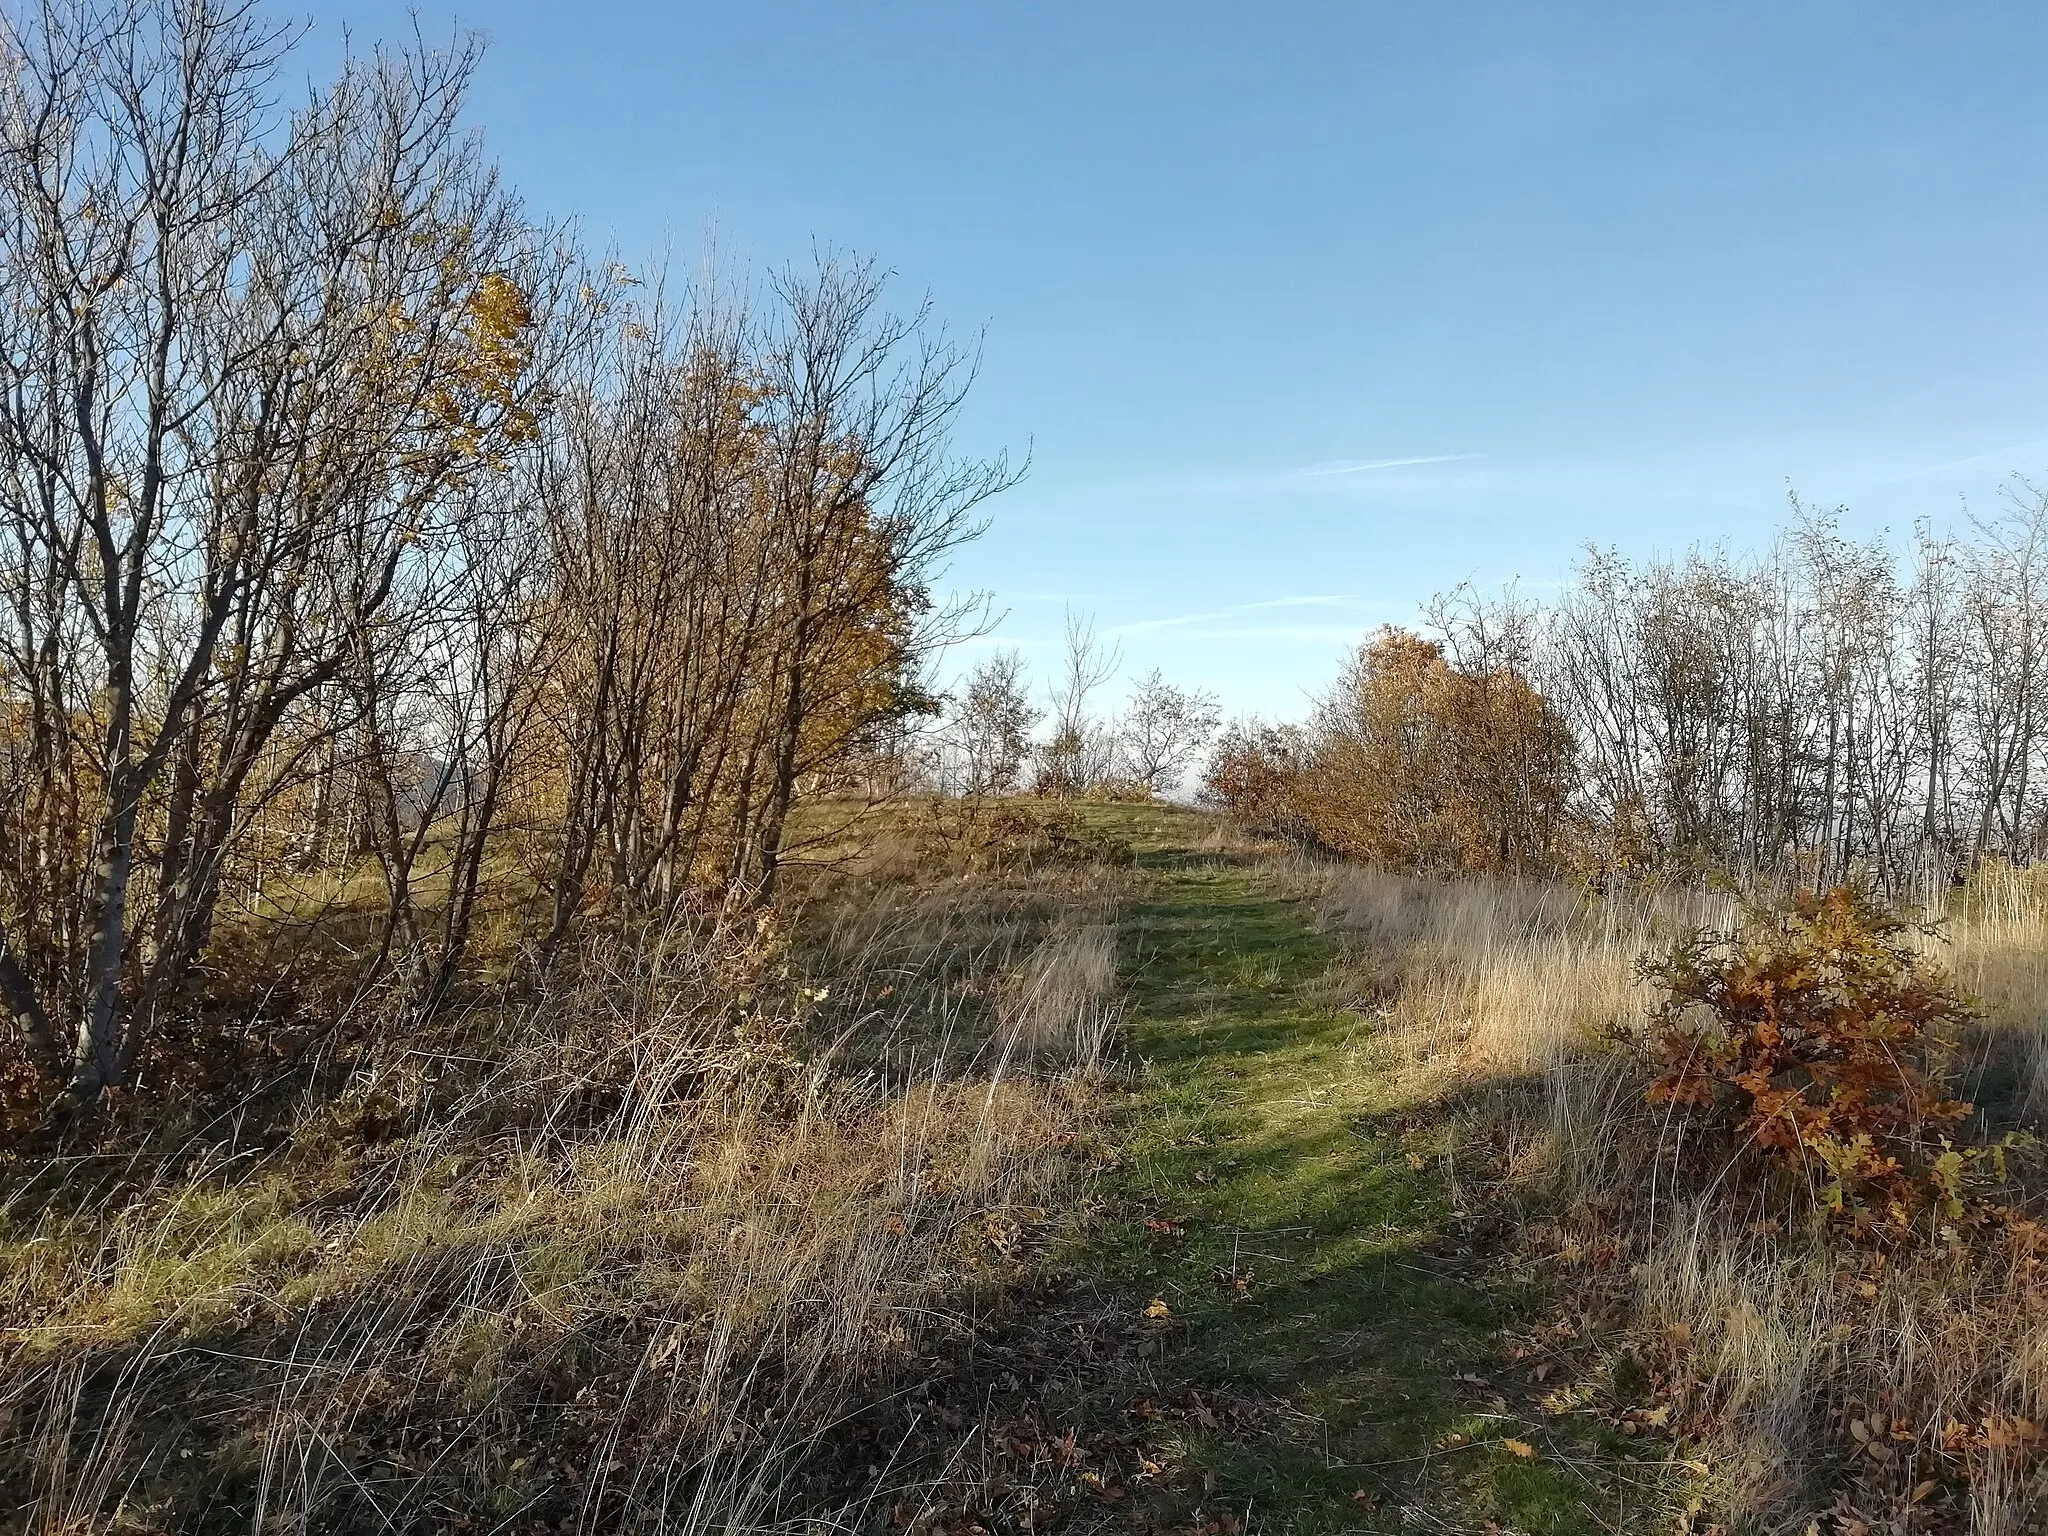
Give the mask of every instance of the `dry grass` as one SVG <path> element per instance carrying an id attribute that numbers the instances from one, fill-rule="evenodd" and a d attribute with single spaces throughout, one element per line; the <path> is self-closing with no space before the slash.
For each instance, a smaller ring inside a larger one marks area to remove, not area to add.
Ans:
<path id="1" fill-rule="evenodd" d="M 1063 924 L 1036 947 L 1007 982 L 1002 998 L 998 1038 L 1003 1065 L 1021 1061 L 1038 1067 L 1050 1063 L 1069 1067 L 1090 1081 L 1102 1075 L 1118 1013 L 1116 994 L 1116 931 L 1109 923 L 1084 921 Z"/>
<path id="2" fill-rule="evenodd" d="M 1702 1492 L 1737 1529 L 2003 1533 L 2040 1530 L 2048 1520 L 2048 1470 L 2037 1456 L 2048 1417 L 2048 1298 L 2031 1228 L 1886 1253 L 1843 1248 L 1821 1235 L 1806 1192 L 1774 1180 L 1706 1127 L 1643 1099 L 1648 1073 L 1609 1040 L 1614 1026 L 1640 1019 L 1649 1000 L 1635 962 L 1689 925 L 1725 926 L 1734 909 L 1724 897 L 1638 891 L 1606 897 L 1559 885 L 1420 880 L 1350 867 L 1296 873 L 1321 902 L 1328 924 L 1357 938 L 1398 1064 L 1425 1094 L 1457 1106 L 1463 1171 L 1488 1167 L 1495 1212 L 1508 1213 L 1524 1254 L 1551 1270 L 1574 1316 L 1612 1326 L 1610 1336 L 1578 1344 L 1578 1383 L 1545 1396 L 1552 1411 L 1598 1414 L 1624 1432 L 1673 1431 L 1708 1470 Z M 2048 1073 L 2048 884 L 2018 871 L 1995 871 L 1945 898 L 1939 953 L 1984 1008 L 1983 1022 L 1950 1066 L 1980 1107 L 1980 1133 L 2037 1123 Z"/>
<path id="3" fill-rule="evenodd" d="M 1992 865 L 1980 871 L 1969 887 L 1946 896 L 1948 960 L 1959 983 L 1981 1003 L 1989 1029 L 1973 1046 L 1964 1069 L 1985 1080 L 1979 1089 L 2001 1098 L 2014 1116 L 2035 1122 L 2048 1107 L 2048 870 Z"/>
<path id="4" fill-rule="evenodd" d="M 763 932 L 677 931 L 595 955 L 557 996 L 476 1011 L 429 1037 L 384 1042 L 277 1135 L 217 1122 L 210 1149 L 152 1166 L 88 1158 L 13 1163 L 0 1190 L 0 1529 L 26 1531 L 761 1530 L 798 1515 L 851 1521 L 889 1478 L 836 1465 L 832 1426 L 890 1387 L 910 1340 L 965 1332 L 975 1299 L 1014 1280 L 1035 1238 L 1057 1227 L 1074 1172 L 1066 1147 L 1087 1122 L 1116 1011 L 1110 881 L 1074 873 L 1061 890 L 957 885 L 944 892 L 882 889 L 824 904 L 817 932 L 792 949 Z"/>
<path id="5" fill-rule="evenodd" d="M 1640 1010 L 1643 993 L 1633 971 L 1636 957 L 1682 925 L 1722 921 L 1732 909 L 1725 900 L 1677 893 L 1635 902 L 1593 900 L 1565 884 L 1481 879 L 1441 881 L 1346 866 L 1315 872 L 1325 923 L 1358 938 L 1379 967 L 1403 1025 L 1399 1037 L 1419 1067 L 1456 1077 L 1546 1071 L 1615 1022 Z"/>

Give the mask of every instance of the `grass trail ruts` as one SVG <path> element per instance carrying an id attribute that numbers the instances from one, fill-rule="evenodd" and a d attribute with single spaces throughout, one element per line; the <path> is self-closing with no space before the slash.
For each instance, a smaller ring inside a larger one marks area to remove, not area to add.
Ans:
<path id="1" fill-rule="evenodd" d="M 1112 1178 L 1114 1220 L 1100 1224 L 1080 1262 L 1138 1306 L 1163 1301 L 1177 1324 L 1152 1368 L 1163 1392 L 1208 1391 L 1249 1411 L 1177 1418 L 1175 1460 L 1204 1469 L 1202 1506 L 1258 1531 L 1393 1530 L 1570 1532 L 1670 1527 L 1669 1503 L 1653 1473 L 1605 1453 L 1584 1430 L 1508 1404 L 1481 1383 L 1502 1367 L 1502 1330 L 1529 1319 L 1539 1299 L 1523 1287 L 1487 1281 L 1488 1264 L 1460 1238 L 1441 1157 L 1452 1129 L 1440 1108 L 1399 1098 L 1368 1012 L 1348 1006 L 1336 945 L 1254 860 L 1192 848 L 1206 820 L 1134 815 L 1117 818 L 1138 847 L 1142 891 L 1125 923 L 1134 1082 L 1120 1109 L 1122 1163 Z"/>

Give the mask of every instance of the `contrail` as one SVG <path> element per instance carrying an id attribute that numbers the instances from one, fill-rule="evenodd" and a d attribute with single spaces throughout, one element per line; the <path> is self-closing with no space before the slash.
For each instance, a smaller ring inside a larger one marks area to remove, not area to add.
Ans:
<path id="1" fill-rule="evenodd" d="M 1431 464 L 1475 459 L 1482 456 L 1478 452 L 1444 455 L 1407 457 L 1369 461 L 1343 462 L 1308 467 L 1296 472 L 1300 476 L 1326 476 L 1358 473 L 1388 468 Z"/>

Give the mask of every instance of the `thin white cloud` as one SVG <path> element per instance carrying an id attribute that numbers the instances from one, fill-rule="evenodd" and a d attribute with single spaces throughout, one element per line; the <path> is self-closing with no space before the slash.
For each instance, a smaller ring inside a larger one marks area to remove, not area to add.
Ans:
<path id="1" fill-rule="evenodd" d="M 1027 650 L 1050 649 L 1060 644 L 1058 640 L 1040 637 L 1023 637 L 1000 632 L 962 636 L 953 643 L 962 648 L 1015 648 Z"/>
<path id="2" fill-rule="evenodd" d="M 2041 447 L 2048 439 L 2036 439 L 2030 441 L 1938 464 L 1914 471 L 1899 477 L 1901 481 L 1912 480 L 2005 457 Z"/>
<path id="3" fill-rule="evenodd" d="M 1214 612 L 1191 614 L 1158 619 L 1133 621 L 1111 627 L 1102 632 L 1105 638 L 1122 638 L 1226 618 L 1234 610 L 1224 610 Z"/>
<path id="4" fill-rule="evenodd" d="M 1226 641 L 1234 643 L 1351 644 L 1361 639 L 1375 627 L 1371 624 L 1362 623 L 1354 625 L 1305 625 L 1251 626 L 1185 631 L 1179 638 L 1187 642 Z"/>
<path id="5" fill-rule="evenodd" d="M 1390 605 L 1370 600 L 1338 595 L 1296 595 L 1231 606 L 1220 610 L 1128 622 L 1103 630 L 1104 638 L 1121 638 L 1151 633 L 1167 629 L 1181 629 L 1191 625 L 1229 620 L 1240 615 L 1278 608 L 1323 607 L 1362 610 L 1382 609 Z"/>
<path id="6" fill-rule="evenodd" d="M 1294 471 L 1295 476 L 1304 478 L 1354 474 L 1393 468 L 1465 461 L 1483 457 L 1478 453 L 1453 454 L 1405 457 L 1358 461 L 1332 461 L 1310 465 Z"/>
<path id="7" fill-rule="evenodd" d="M 1428 468 L 1483 459 L 1487 455 L 1478 452 L 1435 455 L 1415 455 L 1362 460 L 1331 460 L 1293 467 L 1274 467 L 1256 470 L 1179 473 L 1108 481 L 1062 491 L 1063 500 L 1079 495 L 1095 501 L 1120 501 L 1132 498 L 1185 497 L 1222 498 L 1354 494 L 1365 491 L 1358 478 L 1377 472 Z M 1387 478 L 1412 490 L 1415 486 L 1415 477 L 1394 474 Z M 1375 486 L 1373 494 L 1384 493 L 1385 486 Z"/>

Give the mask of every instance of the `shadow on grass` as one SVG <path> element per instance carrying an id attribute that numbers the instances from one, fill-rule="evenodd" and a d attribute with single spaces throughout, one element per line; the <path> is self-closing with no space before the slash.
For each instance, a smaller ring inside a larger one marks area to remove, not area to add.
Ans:
<path id="1" fill-rule="evenodd" d="M 1593 1449 L 1473 1388 L 1499 1360 L 1501 1332 L 1532 1317 L 1543 1298 L 1507 1280 L 1456 1217 L 1437 1159 L 1446 1148 L 1452 1106 L 1401 1102 L 1391 1085 L 1372 1018 L 1342 1005 L 1327 980 L 1341 956 L 1292 901 L 1275 896 L 1250 861 L 1162 851 L 1145 860 L 1156 892 L 1129 923 L 1133 1050 L 1146 1066 L 1126 1106 L 1125 1219 L 1109 1224 L 1087 1263 L 1168 1307 L 1180 1329 L 1159 1374 L 1260 1404 L 1257 1434 L 1193 1425 L 1183 1454 L 1211 1470 L 1207 1498 L 1253 1511 L 1266 1530 L 1392 1529 L 1420 1517 L 1470 1529 L 1489 1521 L 1532 1532 L 1611 1530 L 1661 1503 L 1586 1470 Z"/>
<path id="2" fill-rule="evenodd" d="M 1436 1169 L 1447 1106 L 1404 1103 L 1389 1086 L 1371 1018 L 1347 1008 L 1328 980 L 1340 954 L 1206 819 L 1176 810 L 1089 808 L 1131 839 L 1145 895 L 1123 921 L 1134 1075 L 1121 1096 L 1090 1218 L 1042 1284 L 1032 1255 L 1002 1251 L 983 1282 L 946 1297 L 896 1353 L 851 1361 L 858 1382 L 782 1384 L 773 1358 L 733 1431 L 749 1439 L 734 1453 L 790 1479 L 777 1502 L 839 1512 L 858 1502 L 860 1529 L 1201 1531 L 1228 1536 L 1224 1515 L 1260 1531 L 1481 1530 L 1488 1520 L 1531 1533 L 1643 1527 L 1662 1505 L 1651 1493 L 1629 1500 L 1569 1437 L 1476 1395 L 1470 1381 L 1498 1364 L 1499 1331 L 1524 1323 L 1541 1298 L 1495 1281 Z M 701 1388 L 687 1373 L 642 1383 L 641 1367 L 661 1320 L 633 1293 L 558 1327 L 503 1249 L 451 1250 L 427 1272 L 365 1276 L 346 1292 L 152 1345 L 61 1352 L 18 1398 L 0 1452 L 20 1468 L 63 1413 L 82 1447 L 108 1434 L 126 1446 L 105 1468 L 159 1479 L 170 1529 L 246 1528 L 261 1478 L 294 1477 L 302 1505 L 324 1497 L 329 1529 L 434 1529 L 451 1510 L 502 1529 L 623 1529 L 690 1500 L 698 1476 L 663 1413 Z M 464 1308 L 483 1318 L 476 1334 L 425 1335 Z M 81 1457 L 81 1500 L 117 1495 Z M 826 1399 L 867 1405 L 824 1427 L 816 1419 Z M 464 1380 L 495 1384 L 465 1400 Z"/>

